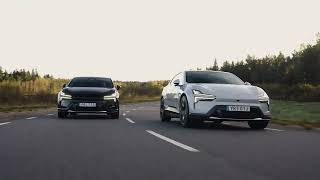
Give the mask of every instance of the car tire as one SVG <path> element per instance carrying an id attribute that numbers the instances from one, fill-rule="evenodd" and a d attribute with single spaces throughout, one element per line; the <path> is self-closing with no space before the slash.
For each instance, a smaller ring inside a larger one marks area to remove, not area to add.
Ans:
<path id="1" fill-rule="evenodd" d="M 118 112 L 110 114 L 111 119 L 119 119 L 120 115 L 120 114 L 121 113 Z"/>
<path id="2" fill-rule="evenodd" d="M 181 123 L 183 127 L 188 128 L 192 127 L 193 125 L 192 119 L 191 118 L 189 114 L 189 108 L 188 101 L 186 96 L 182 96 L 180 100 L 180 106 L 179 110 L 180 122 Z"/>
<path id="3" fill-rule="evenodd" d="M 263 129 L 267 127 L 269 122 L 270 121 L 248 121 L 248 124 L 250 128 L 255 129 Z"/>
<path id="4" fill-rule="evenodd" d="M 66 118 L 67 117 L 67 113 L 62 111 L 58 111 L 58 118 L 62 119 L 60 118 Z"/>
<path id="5" fill-rule="evenodd" d="M 160 118 L 162 122 L 167 122 L 171 120 L 171 117 L 169 112 L 165 110 L 164 102 L 163 98 L 161 98 L 160 109 Z"/>

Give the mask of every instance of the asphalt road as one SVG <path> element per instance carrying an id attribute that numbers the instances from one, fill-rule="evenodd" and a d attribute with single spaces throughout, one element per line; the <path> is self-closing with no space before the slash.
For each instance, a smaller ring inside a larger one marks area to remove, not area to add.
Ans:
<path id="1" fill-rule="evenodd" d="M 0 123 L 0 180 L 87 180 L 130 179 L 163 180 L 168 179 L 189 180 L 229 180 L 233 179 L 242 180 L 282 180 L 286 179 L 295 180 L 320 180 L 320 133 L 316 131 L 308 131 L 272 125 L 268 129 L 261 131 L 249 129 L 245 123 L 234 123 L 219 125 L 208 123 L 202 127 L 191 129 L 182 128 L 177 120 L 167 123 L 161 122 L 159 118 L 159 103 L 142 103 L 122 106 L 121 118 L 117 120 L 107 119 L 98 116 L 94 117 L 82 117 L 63 120 L 57 119 L 56 112 Z"/>

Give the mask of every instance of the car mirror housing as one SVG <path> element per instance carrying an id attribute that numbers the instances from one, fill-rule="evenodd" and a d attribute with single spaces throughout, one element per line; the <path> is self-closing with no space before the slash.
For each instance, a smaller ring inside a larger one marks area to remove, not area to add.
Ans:
<path id="1" fill-rule="evenodd" d="M 179 86 L 180 85 L 180 81 L 181 80 L 178 79 L 174 80 L 173 84 L 176 86 Z"/>
<path id="2" fill-rule="evenodd" d="M 121 86 L 120 85 L 116 85 L 116 89 L 119 90 L 121 89 Z"/>
<path id="3" fill-rule="evenodd" d="M 62 88 L 65 88 L 66 86 L 66 84 L 63 84 Z"/>

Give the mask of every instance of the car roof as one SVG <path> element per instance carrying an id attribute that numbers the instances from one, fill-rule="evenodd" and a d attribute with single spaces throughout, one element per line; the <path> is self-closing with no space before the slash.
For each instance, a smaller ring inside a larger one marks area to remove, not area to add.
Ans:
<path id="1" fill-rule="evenodd" d="M 78 76 L 80 77 L 75 77 L 71 79 L 100 79 L 103 80 L 101 79 L 108 80 L 113 80 L 111 78 L 105 77 L 98 77 L 84 76 Z"/>
<path id="2" fill-rule="evenodd" d="M 226 73 L 230 73 L 228 72 L 222 71 L 218 71 L 204 70 L 191 70 L 187 71 L 184 72 L 217 72 Z"/>

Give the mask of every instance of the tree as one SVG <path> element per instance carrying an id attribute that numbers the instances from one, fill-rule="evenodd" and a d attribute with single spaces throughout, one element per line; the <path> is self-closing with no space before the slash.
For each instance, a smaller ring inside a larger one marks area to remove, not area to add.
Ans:
<path id="1" fill-rule="evenodd" d="M 219 67 L 217 63 L 217 59 L 215 57 L 214 64 L 214 65 L 205 69 L 208 69 L 206 70 L 219 71 Z"/>

